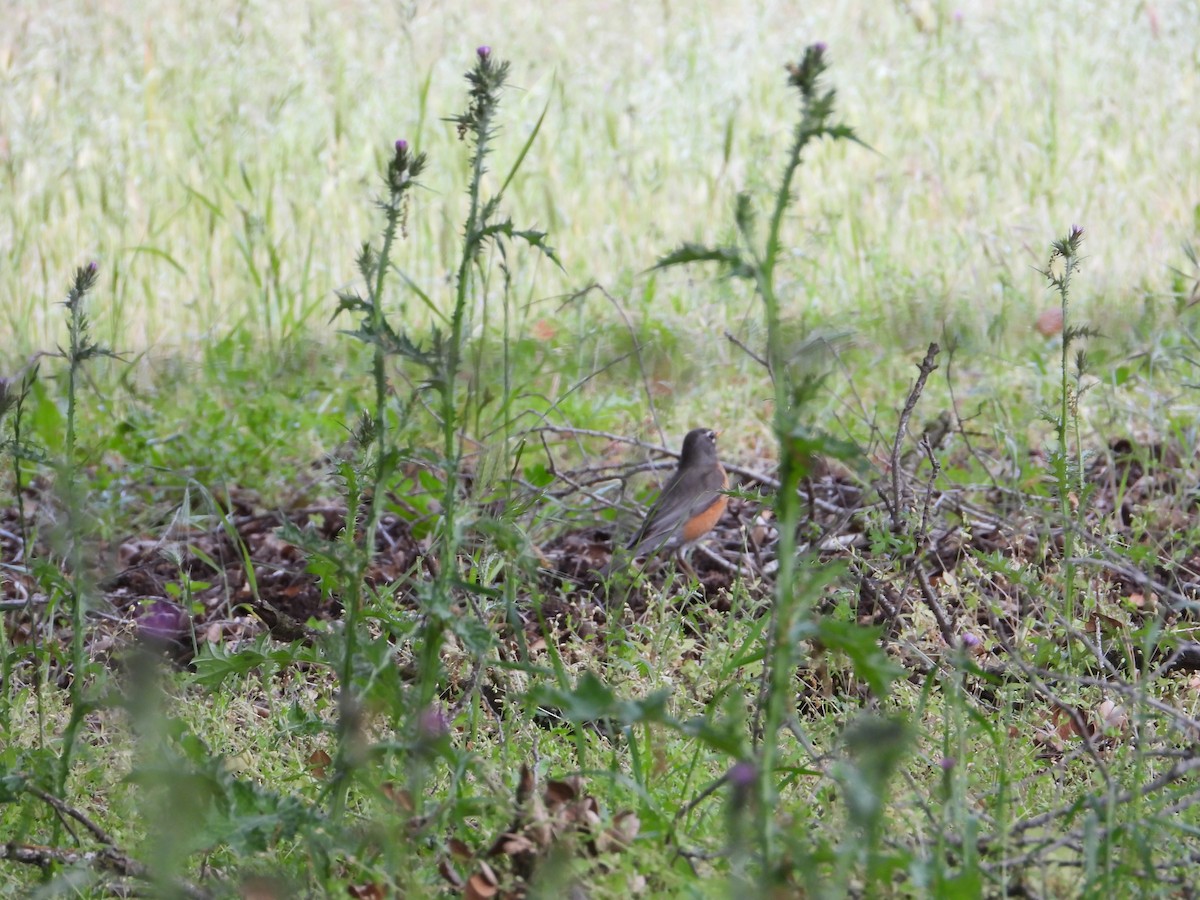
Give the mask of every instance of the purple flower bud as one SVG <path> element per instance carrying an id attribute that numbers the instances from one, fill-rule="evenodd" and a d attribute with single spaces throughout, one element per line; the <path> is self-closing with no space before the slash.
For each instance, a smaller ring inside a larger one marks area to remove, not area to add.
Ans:
<path id="1" fill-rule="evenodd" d="M 752 762 L 742 761 L 731 767 L 727 774 L 727 780 L 736 790 L 744 790 L 753 786 L 757 777 L 756 768 Z"/>
<path id="2" fill-rule="evenodd" d="M 407 151 L 408 145 L 407 141 L 403 139 L 398 139 L 395 143 L 395 150 L 399 153 L 403 153 Z"/>
<path id="3" fill-rule="evenodd" d="M 823 55 L 827 50 L 827 46 L 826 42 L 818 42 L 813 45 L 815 52 L 819 55 Z"/>
<path id="4" fill-rule="evenodd" d="M 438 705 L 430 705 L 422 710 L 418 715 L 416 725 L 418 737 L 423 740 L 431 742 L 440 740 L 449 734 L 450 722 L 444 710 Z"/>
<path id="5" fill-rule="evenodd" d="M 477 56 L 482 60 L 487 60 L 491 53 L 491 46 L 484 45 L 477 48 Z"/>
<path id="6" fill-rule="evenodd" d="M 137 620 L 138 635 L 144 640 L 155 642 L 175 641 L 181 638 L 188 632 L 190 621 L 188 613 L 182 608 L 172 603 L 159 599 L 144 608 Z"/>
<path id="7" fill-rule="evenodd" d="M 939 762 L 939 767 L 945 772 L 949 772 L 956 766 L 956 760 L 952 757 L 942 757 Z"/>
<path id="8" fill-rule="evenodd" d="M 966 631 L 961 637 L 961 642 L 964 647 L 968 649 L 973 650 L 982 646 L 982 642 L 980 638 L 974 634 Z"/>
<path id="9" fill-rule="evenodd" d="M 1070 240 L 1073 242 L 1078 240 L 1083 236 L 1084 230 L 1081 226 L 1075 225 L 1071 225 Z"/>
<path id="10" fill-rule="evenodd" d="M 754 789 L 757 779 L 757 769 L 753 762 L 741 761 L 734 764 L 728 771 L 726 776 L 730 789 L 730 802 L 733 810 L 740 811 L 747 809 L 752 802 L 754 794 Z"/>
<path id="11" fill-rule="evenodd" d="M 88 272 L 94 274 L 98 269 L 98 263 L 94 260 L 88 263 Z"/>

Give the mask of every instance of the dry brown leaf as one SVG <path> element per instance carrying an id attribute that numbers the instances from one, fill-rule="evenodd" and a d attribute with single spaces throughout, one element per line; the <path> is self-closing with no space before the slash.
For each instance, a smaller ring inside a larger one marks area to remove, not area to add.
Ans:
<path id="1" fill-rule="evenodd" d="M 1068 710 L 1062 707 L 1055 707 L 1053 715 L 1056 735 L 1064 740 L 1070 739 L 1071 737 L 1086 738 L 1093 736 L 1095 731 L 1094 727 L 1087 719 L 1086 715 L 1078 709 Z M 1073 710 L 1075 715 L 1070 714 Z"/>
<path id="2" fill-rule="evenodd" d="M 585 797 L 582 806 L 580 818 L 585 825 L 590 827 L 595 826 L 600 824 L 602 820 L 598 802 L 594 797 L 589 795 Z"/>
<path id="3" fill-rule="evenodd" d="M 486 862 L 480 862 L 478 871 L 473 874 L 468 881 L 463 895 L 466 900 L 489 900 L 499 892 L 499 882 L 494 872 Z"/>
<path id="4" fill-rule="evenodd" d="M 439 873 L 451 886 L 457 890 L 462 890 L 465 884 L 461 877 L 450 861 L 446 859 L 439 860 L 438 869 Z"/>
<path id="5" fill-rule="evenodd" d="M 307 758 L 306 762 L 312 775 L 319 779 L 325 779 L 327 768 L 333 762 L 328 753 L 321 749 L 317 749 Z"/>
<path id="6" fill-rule="evenodd" d="M 511 856 L 534 852 L 537 848 L 533 841 L 523 834 L 505 833 L 501 838 L 498 843 L 500 853 Z"/>
<path id="7" fill-rule="evenodd" d="M 410 793 L 405 789 L 400 787 L 393 782 L 386 782 L 381 785 L 381 790 L 385 797 L 397 806 L 403 812 L 410 813 L 415 809 L 414 804 Z"/>
<path id="8" fill-rule="evenodd" d="M 1109 698 L 1100 703 L 1097 709 L 1097 714 L 1106 731 L 1124 732 L 1129 723 L 1129 717 L 1124 708 Z"/>
<path id="9" fill-rule="evenodd" d="M 567 781 L 558 781 L 552 780 L 547 782 L 544 794 L 546 803 L 551 809 L 573 801 L 578 795 L 575 785 Z"/>
<path id="10" fill-rule="evenodd" d="M 447 848 L 453 857 L 462 860 L 468 860 L 472 858 L 473 854 L 468 845 L 463 841 L 457 838 L 452 837 L 447 839 Z"/>
<path id="11" fill-rule="evenodd" d="M 285 883 L 278 879 L 266 876 L 256 876 L 244 880 L 237 891 L 241 900 L 284 900 L 292 894 Z"/>
<path id="12" fill-rule="evenodd" d="M 631 810 L 626 810 L 616 814 L 611 831 L 615 831 L 626 845 L 631 844 L 636 838 L 640 830 L 640 820 L 636 813 Z"/>
<path id="13" fill-rule="evenodd" d="M 527 764 L 522 764 L 518 783 L 516 799 L 519 805 L 524 804 L 533 794 L 536 784 L 533 772 Z"/>

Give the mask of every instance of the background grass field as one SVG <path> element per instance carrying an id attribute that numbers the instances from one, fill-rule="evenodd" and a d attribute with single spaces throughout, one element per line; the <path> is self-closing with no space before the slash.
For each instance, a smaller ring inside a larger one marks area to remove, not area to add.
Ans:
<path id="1" fill-rule="evenodd" d="M 784 67 L 815 40 L 827 43 L 839 114 L 866 144 L 823 142 L 806 154 L 786 223 L 778 283 L 788 345 L 827 382 L 806 411 L 813 425 L 855 442 L 867 471 L 885 461 L 917 363 L 931 340 L 943 345 L 943 366 L 927 386 L 913 431 L 948 408 L 985 458 L 948 449 L 939 489 L 983 498 L 994 515 L 1023 523 L 1044 552 L 1061 520 L 1012 496 L 1045 493 L 1063 336 L 1038 318 L 1060 306 L 1042 274 L 1051 242 L 1077 223 L 1087 230 L 1068 323 L 1092 328 L 1072 413 L 1088 465 L 1126 439 L 1145 472 L 1160 463 L 1172 469 L 1111 534 L 1107 506 L 1088 519 L 1088 537 L 1155 578 L 1193 561 L 1196 317 L 1200 223 L 1200 10 L 1195 3 L 405 3 L 10 3 L 0 29 L 0 378 L 66 342 L 62 302 L 75 267 L 97 260 L 100 278 L 87 303 L 93 336 L 124 359 L 96 361 L 81 388 L 79 478 L 91 575 L 103 581 L 133 537 L 212 549 L 196 536 L 239 503 L 255 511 L 323 505 L 346 486 L 323 476 L 374 393 L 368 349 L 341 334 L 335 292 L 360 284 L 354 255 L 380 228 L 381 177 L 398 138 L 430 156 L 392 259 L 428 301 L 391 279 L 388 313 L 420 335 L 450 315 L 466 213 L 470 150 L 447 119 L 464 109 L 464 74 L 482 44 L 513 64 L 486 188 L 496 190 L 541 117 L 540 131 L 505 194 L 504 214 L 546 232 L 563 268 L 530 250 L 490 251 L 466 312 L 467 458 L 480 511 L 514 459 L 499 437 L 536 420 L 677 444 L 690 426 L 722 427 L 725 459 L 763 468 L 775 460 L 772 384 L 745 351 L 766 340 L 758 300 L 746 285 L 702 268 L 651 270 L 662 254 L 686 241 L 731 242 L 735 195 L 772 196 L 797 114 Z M 523 762 L 543 781 L 583 772 L 607 829 L 636 809 L 641 832 L 593 855 L 568 851 L 538 856 L 541 897 L 584 883 L 591 896 L 713 896 L 769 880 L 740 836 L 762 812 L 738 792 L 724 740 L 677 725 L 694 717 L 749 724 L 762 670 L 755 649 L 771 589 L 756 581 L 688 603 L 676 583 L 606 632 L 576 610 L 545 634 L 561 659 L 540 668 L 499 667 L 507 714 L 480 699 L 477 666 L 515 659 L 512 634 L 485 652 L 458 633 L 443 648 L 452 741 L 405 703 L 386 707 L 370 690 L 403 692 L 418 652 L 366 659 L 377 769 L 349 800 L 351 825 L 321 817 L 330 798 L 319 754 L 345 745 L 334 677 L 313 648 L 169 677 L 160 736 L 129 710 L 89 709 L 67 799 L 101 822 L 119 846 L 174 876 L 249 894 L 253 876 L 276 896 L 368 885 L 419 896 L 439 890 L 438 859 L 477 871 L 447 839 L 485 844 L 506 827 Z M 1115 645 L 1191 637 L 1190 612 L 1117 602 L 1099 575 L 1082 579 L 1079 617 L 1057 614 L 1066 578 L 1054 565 L 1033 574 L 981 554 L 972 561 L 998 591 L 1027 590 L 1027 668 L 975 692 L 969 654 L 940 644 L 929 612 L 917 602 L 887 650 L 910 674 L 884 703 L 843 662 L 805 668 L 815 701 L 801 709 L 805 737 L 785 743 L 776 855 L 782 892 L 970 896 L 1022 886 L 1037 896 L 1120 893 L 1141 878 L 1147 893 L 1189 897 L 1185 869 L 1198 852 L 1190 770 L 1150 791 L 1172 762 L 1189 764 L 1198 685 L 1185 670 L 1146 684 L 1089 670 L 1070 649 L 1106 621 Z M 46 681 L 64 660 L 27 645 L 14 618 L 6 636 L 0 760 L 11 778 L 57 748 L 72 709 Z M 882 836 L 858 819 L 847 786 L 893 770 L 844 727 L 861 706 L 901 711 L 913 727 Z M 51 460 L 65 454 L 66 382 L 44 357 L 27 424 Z M 573 529 L 615 518 L 579 497 L 513 516 L 521 540 L 545 547 Z M 61 836 L 44 806 L 7 786 L 0 820 L 33 844 Z M 965 633 L 999 602 L 951 573 L 942 584 Z M 860 620 L 850 579 L 805 582 L 835 621 Z M 483 586 L 505 591 L 509 545 L 498 538 L 470 559 Z M 201 771 L 218 803 L 172 793 L 171 768 Z M 865 511 L 869 566 L 913 552 L 882 537 Z M 369 630 L 406 647 L 416 625 L 378 610 Z M 399 430 L 414 458 L 440 438 L 417 418 Z M 557 727 L 517 715 L 519 695 L 559 712 Z M 5 890 L 32 891 L 31 868 L 0 862 Z M 438 505 L 414 498 L 416 538 L 434 530 Z M 1089 737 L 1047 695 L 1082 708 L 1101 726 Z M 571 465 L 614 452 L 595 442 L 562 449 Z M 618 706 L 671 686 L 667 710 Z M 606 686 L 571 694 L 548 670 L 573 683 L 592 670 Z M 574 701 L 610 725 L 568 729 Z M 63 481 L 63 468 L 25 462 L 27 478 Z M 68 890 L 69 866 L 43 879 L 46 895 Z M 391 387 L 401 396 L 419 376 L 397 365 Z M 553 600 L 532 577 L 519 596 Z M 173 802 L 206 824 L 192 834 Z M 177 739 L 176 726 L 201 737 L 205 750 Z M 1118 476 L 1117 509 L 1137 479 Z M 1072 679 L 1047 688 L 1043 668 Z"/>

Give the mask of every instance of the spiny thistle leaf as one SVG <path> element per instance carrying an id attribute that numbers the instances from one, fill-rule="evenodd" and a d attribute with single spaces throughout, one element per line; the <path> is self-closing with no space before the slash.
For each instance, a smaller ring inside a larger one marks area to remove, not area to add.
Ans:
<path id="1" fill-rule="evenodd" d="M 652 269 L 661 269 L 673 266 L 698 262 L 715 262 L 727 268 L 731 275 L 737 277 L 754 277 L 754 267 L 746 262 L 738 248 L 733 246 L 711 247 L 689 242 L 681 245 L 658 260 Z"/>

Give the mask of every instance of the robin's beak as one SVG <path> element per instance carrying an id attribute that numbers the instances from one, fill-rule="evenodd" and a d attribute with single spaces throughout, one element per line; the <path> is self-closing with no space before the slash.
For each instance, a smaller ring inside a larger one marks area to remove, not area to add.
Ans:
<path id="1" fill-rule="evenodd" d="M 718 438 L 723 434 L 723 430 L 714 430 L 713 432 L 714 438 Z"/>

